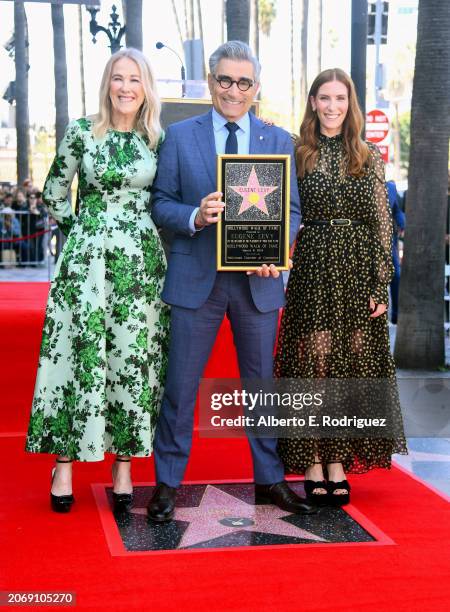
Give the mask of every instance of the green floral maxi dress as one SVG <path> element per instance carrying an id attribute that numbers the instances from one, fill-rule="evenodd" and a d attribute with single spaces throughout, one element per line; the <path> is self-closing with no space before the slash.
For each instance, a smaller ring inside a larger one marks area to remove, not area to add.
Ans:
<path id="1" fill-rule="evenodd" d="M 157 167 L 157 151 L 149 149 L 146 139 L 134 131 L 124 132 L 109 130 L 101 140 L 93 137 L 91 120 L 82 119 L 69 123 L 45 183 L 44 197 L 50 211 L 67 238 L 57 264 L 46 311 L 35 391 L 26 445 L 27 451 L 65 455 L 81 461 L 102 461 L 105 451 L 128 456 L 149 456 L 162 395 L 168 351 L 169 308 L 159 300 L 167 264 L 159 237 L 149 213 L 150 189 Z M 80 213 L 75 217 L 66 198 L 76 171 L 79 177 Z"/>
<path id="2" fill-rule="evenodd" d="M 377 303 L 388 303 L 388 286 L 393 270 L 391 249 L 392 223 L 384 180 L 384 165 L 377 147 L 369 144 L 373 161 L 371 168 L 359 179 L 343 173 L 343 143 L 340 135 L 331 138 L 319 135 L 319 158 L 315 169 L 299 181 L 303 221 L 306 225 L 299 233 L 293 259 L 293 268 L 289 277 L 286 299 L 277 346 L 274 371 L 277 378 L 300 379 L 352 379 L 347 388 L 357 380 L 368 389 L 380 387 L 380 380 L 387 390 L 386 415 L 390 416 L 393 424 L 389 438 L 375 437 L 369 439 L 361 437 L 307 438 L 297 435 L 279 440 L 278 450 L 287 472 L 302 473 L 313 464 L 316 452 L 322 462 L 342 461 L 346 472 L 361 473 L 376 467 L 389 468 L 392 453 L 407 453 L 396 383 L 395 365 L 390 350 L 387 318 L 386 314 L 373 319 L 369 318 L 369 296 Z M 307 225 L 308 220 L 348 219 L 361 221 L 361 225 L 341 226 Z M 362 402 L 351 400 L 352 417 L 373 416 L 363 411 Z M 371 383 L 366 379 L 378 379 Z"/>

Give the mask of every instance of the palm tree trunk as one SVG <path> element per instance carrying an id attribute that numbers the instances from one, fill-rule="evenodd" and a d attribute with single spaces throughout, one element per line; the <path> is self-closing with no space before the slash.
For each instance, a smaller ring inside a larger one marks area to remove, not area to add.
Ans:
<path id="1" fill-rule="evenodd" d="M 199 29 L 199 35 L 201 42 L 202 40 L 203 58 L 203 63 L 202 61 L 203 69 L 203 73 L 202 78 L 206 80 L 206 75 L 208 71 L 208 69 L 205 62 L 204 49 L 204 41 L 203 22 L 202 15 L 201 0 L 197 0 L 197 13 Z"/>
<path id="2" fill-rule="evenodd" d="M 322 69 L 322 40 L 323 18 L 323 0 L 318 0 L 318 29 L 317 52 L 317 67 L 316 74 L 320 73 Z"/>
<path id="3" fill-rule="evenodd" d="M 248 44 L 249 40 L 250 12 L 250 0 L 227 0 L 226 5 L 227 38 L 227 40 L 237 40 L 242 41 Z"/>
<path id="4" fill-rule="evenodd" d="M 195 38 L 195 17 L 194 4 L 194 0 L 190 0 L 189 7 L 189 27 L 190 33 L 189 31 L 190 37 L 189 35 L 190 40 Z"/>
<path id="5" fill-rule="evenodd" d="M 172 9 L 174 16 L 180 40 L 180 44 L 182 48 L 183 46 L 183 42 L 184 40 L 178 15 L 175 3 L 175 0 L 171 0 L 172 5 Z"/>
<path id="6" fill-rule="evenodd" d="M 86 116 L 86 92 L 85 85 L 84 62 L 83 39 L 82 12 L 82 8 L 80 4 L 78 7 L 79 40 L 79 52 L 80 74 L 81 93 L 82 113 L 82 117 Z"/>
<path id="7" fill-rule="evenodd" d="M 69 120 L 68 111 L 67 69 L 65 41 L 64 14 L 63 5 L 51 4 L 51 14 L 53 34 L 54 66 L 55 96 L 55 143 L 57 149 Z M 59 236 L 57 242 L 57 254 L 58 256 L 64 243 L 65 239 L 59 231 Z"/>
<path id="8" fill-rule="evenodd" d="M 301 28 L 301 52 L 300 75 L 300 106 L 302 109 L 305 107 L 308 93 L 307 72 L 307 42 L 308 24 L 309 0 L 302 0 L 301 5 L 302 8 L 301 13 L 300 30 Z"/>
<path id="9" fill-rule="evenodd" d="M 183 5 L 184 3 L 184 11 L 185 31 L 185 39 L 189 39 L 190 38 L 189 33 L 189 28 L 188 11 L 187 0 L 184 0 Z"/>
<path id="10" fill-rule="evenodd" d="M 55 103 L 56 117 L 55 121 L 56 143 L 56 148 L 63 137 L 64 132 L 69 120 L 68 113 L 67 69 L 66 56 L 63 5 L 51 4 L 51 13 L 53 32 L 54 66 L 55 90 Z"/>
<path id="11" fill-rule="evenodd" d="M 124 16 L 126 27 L 126 41 L 127 47 L 132 47 L 142 51 L 143 47 L 142 20 L 142 0 L 127 0 L 124 4 Z"/>
<path id="12" fill-rule="evenodd" d="M 16 73 L 15 82 L 16 116 L 17 160 L 17 181 L 20 186 L 25 179 L 29 177 L 29 152 L 30 148 L 29 127 L 28 88 L 27 28 L 24 2 L 20 0 L 16 0 L 14 4 L 14 29 L 15 51 L 15 69 Z"/>
<path id="13" fill-rule="evenodd" d="M 294 70 L 294 1 L 290 0 L 290 58 L 291 80 L 291 132 L 295 133 L 296 129 L 296 84 Z"/>
<path id="14" fill-rule="evenodd" d="M 398 367 L 416 369 L 435 369 L 444 364 L 444 325 L 443 318 L 445 225 L 447 205 L 448 144 L 450 133 L 450 90 L 447 76 L 450 63 L 450 11 L 442 9 L 442 2 L 438 0 L 419 0 L 417 42 L 411 112 L 411 143 L 409 165 L 407 210 L 407 226 L 405 234 L 405 247 L 400 290 L 399 319 L 395 349 L 395 356 Z"/>
<path id="15" fill-rule="evenodd" d="M 222 4 L 221 11 L 222 15 L 221 16 L 222 21 L 221 36 L 221 44 L 225 43 L 226 35 L 225 31 L 226 25 L 226 0 L 222 0 Z"/>
<path id="16" fill-rule="evenodd" d="M 256 57 L 259 57 L 259 0 L 251 0 L 251 20 L 252 42 L 253 50 Z"/>

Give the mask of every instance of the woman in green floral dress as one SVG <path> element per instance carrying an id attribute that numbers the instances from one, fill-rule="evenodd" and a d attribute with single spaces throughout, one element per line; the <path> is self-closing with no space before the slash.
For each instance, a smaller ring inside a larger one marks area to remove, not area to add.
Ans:
<path id="1" fill-rule="evenodd" d="M 159 237 L 149 213 L 150 189 L 156 171 L 158 146 L 163 136 L 159 121 L 160 103 L 156 93 L 153 74 L 146 58 L 137 50 L 125 49 L 112 56 L 105 67 L 100 92 L 100 109 L 97 116 L 70 122 L 45 182 L 44 197 L 50 211 L 67 239 L 57 265 L 46 312 L 35 392 L 26 446 L 29 452 L 53 453 L 58 456 L 52 481 L 51 500 L 53 510 L 67 513 L 73 503 L 71 460 L 102 461 L 106 452 L 117 454 L 113 467 L 114 503 L 116 510 L 127 510 L 132 502 L 130 456 L 150 456 L 166 368 L 169 312 L 160 298 L 166 263 Z M 67 199 L 75 172 L 79 181 L 79 215 L 75 216 Z"/>

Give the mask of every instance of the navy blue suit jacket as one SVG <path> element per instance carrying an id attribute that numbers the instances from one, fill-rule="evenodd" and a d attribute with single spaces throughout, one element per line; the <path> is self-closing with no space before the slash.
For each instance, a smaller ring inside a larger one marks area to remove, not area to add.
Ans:
<path id="1" fill-rule="evenodd" d="M 205 303 L 213 287 L 216 276 L 216 225 L 208 226 L 191 236 L 189 220 L 194 208 L 199 206 L 202 198 L 217 190 L 217 164 L 211 110 L 204 115 L 191 118 L 171 125 L 167 130 L 165 140 L 160 149 L 157 174 L 152 189 L 152 218 L 157 226 L 171 230 L 175 235 L 171 248 L 162 298 L 166 303 L 192 309 L 198 308 Z M 290 242 L 294 241 L 300 222 L 300 207 L 291 136 L 285 131 L 275 126 L 268 126 L 250 113 L 250 154 L 291 154 L 291 173 Z M 261 312 L 268 312 L 284 306 L 284 292 L 282 274 L 278 279 L 260 278 L 252 274 L 249 279 L 252 298 L 257 309 Z"/>

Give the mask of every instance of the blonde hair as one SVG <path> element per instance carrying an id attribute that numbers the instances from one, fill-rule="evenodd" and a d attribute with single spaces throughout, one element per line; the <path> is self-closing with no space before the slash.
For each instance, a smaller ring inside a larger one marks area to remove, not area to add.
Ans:
<path id="1" fill-rule="evenodd" d="M 94 118 L 93 134 L 97 137 L 103 137 L 107 130 L 112 127 L 112 106 L 110 98 L 110 85 L 114 64 L 122 58 L 128 58 L 134 61 L 139 69 L 144 92 L 144 101 L 136 115 L 134 128 L 148 139 L 150 148 L 155 148 L 159 141 L 162 130 L 160 123 L 161 103 L 156 89 L 155 78 L 148 59 L 139 50 L 132 48 L 125 48 L 113 54 L 106 64 L 102 78 L 99 95 L 99 112 Z"/>
<path id="2" fill-rule="evenodd" d="M 371 154 L 368 145 L 361 139 L 361 134 L 364 123 L 364 119 L 358 103 L 355 87 L 351 78 L 342 70 L 338 68 L 324 70 L 316 77 L 310 89 L 304 116 L 300 128 L 300 137 L 296 149 L 298 175 L 301 179 L 308 173 L 312 172 L 317 163 L 319 154 L 319 144 L 320 124 L 317 114 L 312 108 L 311 97 L 315 98 L 321 86 L 325 83 L 338 80 L 346 86 L 348 94 L 348 110 L 342 126 L 345 170 L 347 174 L 357 177 L 362 176 L 372 162 Z"/>

